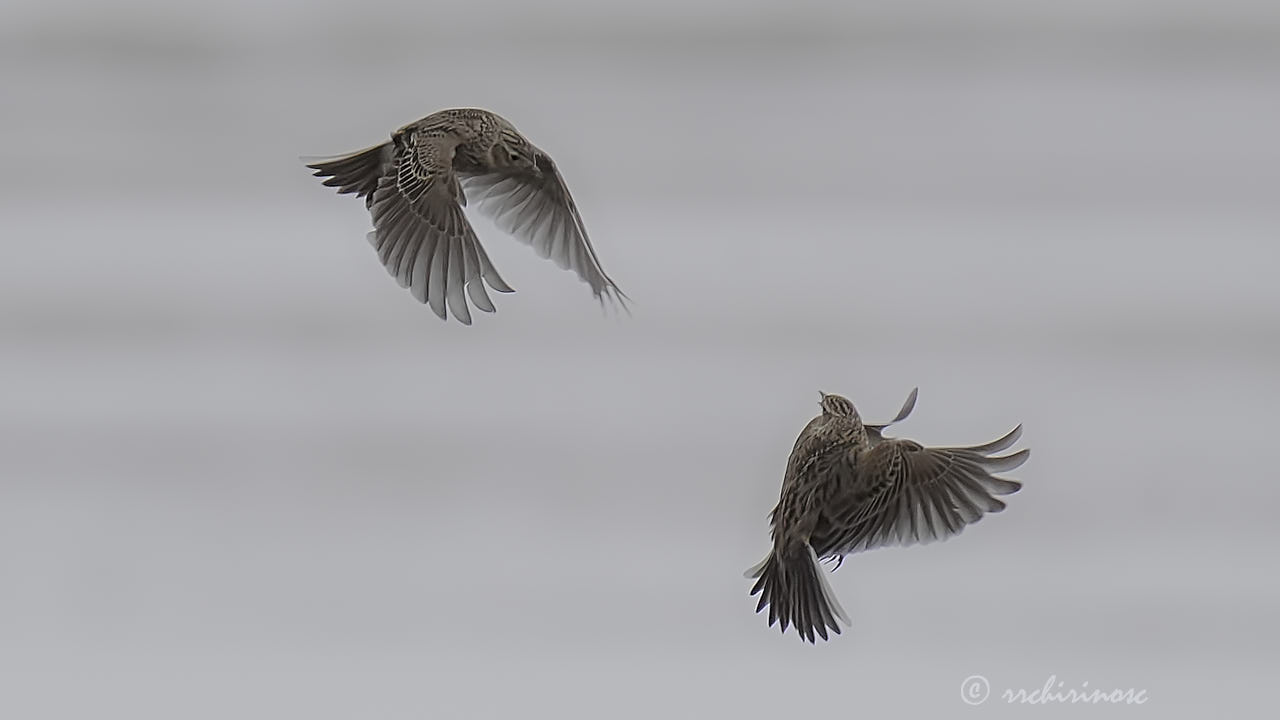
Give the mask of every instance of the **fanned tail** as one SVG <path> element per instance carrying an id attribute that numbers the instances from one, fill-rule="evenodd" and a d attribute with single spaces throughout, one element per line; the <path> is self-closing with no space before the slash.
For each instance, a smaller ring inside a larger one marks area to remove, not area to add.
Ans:
<path id="1" fill-rule="evenodd" d="M 354 193 L 359 197 L 365 197 L 368 204 L 372 194 L 377 187 L 379 178 L 384 174 L 392 159 L 392 143 L 388 142 L 341 156 L 326 158 L 303 158 L 309 161 L 307 167 L 316 171 L 314 175 L 325 179 L 323 184 L 330 187 L 336 187 L 340 194 Z"/>
<path id="2" fill-rule="evenodd" d="M 768 622 L 770 626 L 780 620 L 780 630 L 785 633 L 789 625 L 794 625 L 801 638 L 814 644 L 816 636 L 828 641 L 828 628 L 836 634 L 842 633 L 838 620 L 851 624 L 835 595 L 812 547 L 806 543 L 790 545 L 780 553 L 775 549 L 763 561 L 747 571 L 748 578 L 757 578 L 750 595 L 761 595 L 756 612 L 769 608 Z"/>

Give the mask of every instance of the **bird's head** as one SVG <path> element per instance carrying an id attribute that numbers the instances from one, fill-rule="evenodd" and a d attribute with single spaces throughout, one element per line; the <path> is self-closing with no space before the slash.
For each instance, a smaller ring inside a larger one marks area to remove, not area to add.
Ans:
<path id="1" fill-rule="evenodd" d="M 518 133 L 504 131 L 491 149 L 490 154 L 493 167 L 517 171 L 524 171 L 536 174 L 542 174 L 538 165 L 539 150 Z"/>
<path id="2" fill-rule="evenodd" d="M 824 416 L 830 417 L 851 419 L 860 421 L 860 418 L 852 402 L 842 396 L 834 394 L 828 394 L 820 391 L 820 406 Z"/>
<path id="3" fill-rule="evenodd" d="M 843 396 L 820 392 L 820 406 L 822 410 L 822 425 L 827 433 L 834 433 L 837 437 L 848 440 L 861 436 L 865 437 L 864 425 L 852 402 Z"/>

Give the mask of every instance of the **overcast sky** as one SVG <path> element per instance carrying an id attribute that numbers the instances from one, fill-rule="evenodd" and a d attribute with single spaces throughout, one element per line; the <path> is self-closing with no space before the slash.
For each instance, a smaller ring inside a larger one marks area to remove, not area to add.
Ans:
<path id="1" fill-rule="evenodd" d="M 1152 703 L 1114 714 L 1199 717 L 1221 709 L 1257 713 L 1277 664 L 1274 410 L 1280 403 L 1280 204 L 1280 6 L 1269 2 L 682 3 L 302 3 L 16 2 L 0 6 L 0 342 L 0 577 L 0 716 L 22 718 L 665 717 L 674 703 L 692 717 L 966 712 L 960 682 L 981 673 L 995 689 L 1041 687 L 1051 674 L 1071 685 L 1147 688 Z M 394 128 L 436 109 L 467 104 L 498 110 L 557 159 L 608 272 L 633 299 L 633 318 L 601 313 L 584 285 L 477 218 L 479 238 L 515 292 L 468 328 L 442 323 L 389 278 L 363 237 L 370 224 L 363 203 L 319 185 L 297 157 L 340 153 L 382 142 Z M 934 446 L 986 442 L 1022 422 L 1030 459 L 1007 511 L 940 545 L 851 556 L 831 580 L 855 626 L 825 647 L 803 647 L 756 616 L 741 572 L 763 555 L 786 456 L 822 391 L 846 393 L 869 419 L 888 419 L 915 385 L 921 400 L 899 434 Z M 993 698 L 982 711 L 1024 716 Z"/>

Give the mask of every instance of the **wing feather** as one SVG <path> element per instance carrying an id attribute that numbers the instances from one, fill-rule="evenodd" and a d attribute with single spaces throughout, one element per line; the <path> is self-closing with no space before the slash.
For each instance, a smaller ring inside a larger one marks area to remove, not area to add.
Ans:
<path id="1" fill-rule="evenodd" d="M 607 297 L 626 308 L 626 297 L 603 269 L 587 234 L 579 212 L 563 179 L 551 158 L 542 151 L 536 150 L 537 170 L 505 169 L 463 175 L 462 183 L 469 200 L 477 206 L 482 214 L 492 219 L 498 227 L 534 249 L 539 256 L 550 259 L 562 268 L 572 270 L 591 287 L 594 296 L 602 301 Z"/>
<path id="2" fill-rule="evenodd" d="M 464 324 L 472 323 L 468 297 L 479 310 L 493 313 L 494 307 L 483 286 L 485 281 L 498 292 L 509 292 L 510 288 L 495 271 L 458 203 L 462 196 L 448 160 L 451 147 L 443 138 L 410 134 L 404 137 L 396 149 L 389 169 L 382 174 L 370 196 L 369 206 L 375 228 L 371 240 L 388 272 L 419 301 L 427 304 L 436 315 L 444 319 L 451 315 Z"/>
<path id="3" fill-rule="evenodd" d="M 947 539 L 988 514 L 1003 510 L 1006 504 L 997 497 L 1017 492 L 1022 487 L 1020 482 L 992 475 L 1020 467 L 1031 454 L 1025 449 L 1006 456 L 991 457 L 981 453 L 1003 450 L 1017 440 L 1017 430 L 994 442 L 968 448 L 928 448 L 909 440 L 885 439 L 863 451 L 850 465 L 851 481 L 843 497 L 834 499 L 829 537 L 814 538 L 814 548 L 822 558 L 892 545 L 909 545 Z"/>

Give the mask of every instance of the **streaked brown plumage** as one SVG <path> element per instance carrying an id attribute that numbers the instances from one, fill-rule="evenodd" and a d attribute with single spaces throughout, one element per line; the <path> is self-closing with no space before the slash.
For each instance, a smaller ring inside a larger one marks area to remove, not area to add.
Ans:
<path id="1" fill-rule="evenodd" d="M 842 632 L 837 620 L 850 624 L 829 583 L 819 561 L 833 558 L 839 565 L 847 554 L 886 546 L 925 543 L 953 536 L 988 513 L 1004 510 L 1005 504 L 995 496 L 1014 493 L 1022 487 L 1019 482 L 995 477 L 991 473 L 1015 469 L 1028 459 L 1029 449 L 998 457 L 990 456 L 1013 445 L 1021 435 L 1020 425 L 1002 438 L 980 446 L 930 449 L 912 441 L 882 437 L 884 428 L 909 416 L 918 394 L 914 389 L 896 418 L 885 425 L 864 426 L 853 404 L 841 396 L 822 394 L 822 414 L 810 421 L 798 437 L 787 465 L 779 501 L 771 515 L 773 550 L 746 574 L 756 580 L 750 594 L 760 594 L 757 612 L 769 607 L 769 625 L 779 622 L 783 633 L 792 624 L 803 640 L 828 639 L 828 631 Z"/>
<path id="2" fill-rule="evenodd" d="M 575 271 L 602 303 L 606 296 L 625 308 L 625 296 L 602 268 L 568 188 L 549 155 L 532 144 L 506 120 L 490 111 L 463 108 L 440 111 L 396 130 L 389 142 L 343 156 L 318 160 L 308 165 L 330 187 L 365 198 L 375 228 L 368 236 L 388 272 L 444 320 L 449 312 L 463 324 L 471 324 L 469 302 L 487 313 L 495 310 L 484 285 L 503 293 L 513 291 L 494 268 L 463 212 L 469 199 L 501 228 L 563 268 Z"/>

